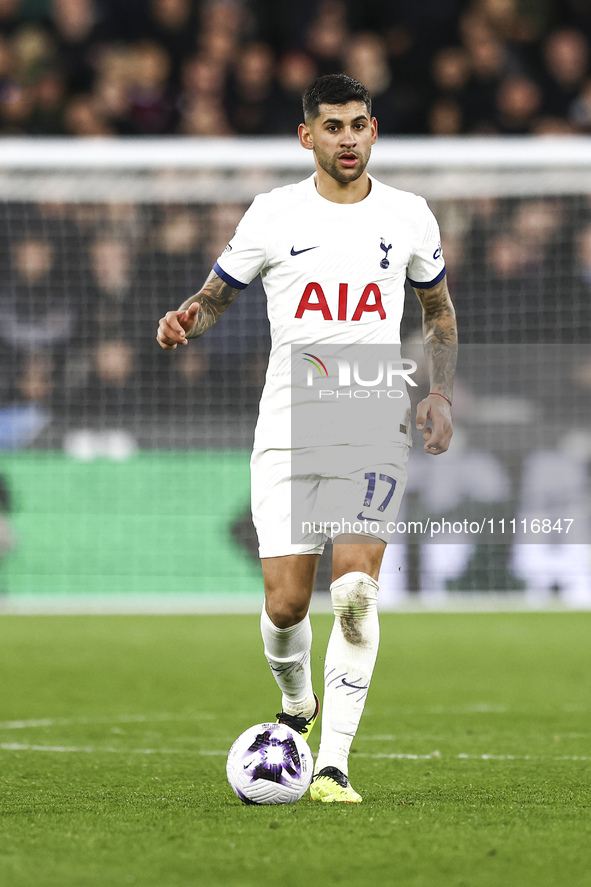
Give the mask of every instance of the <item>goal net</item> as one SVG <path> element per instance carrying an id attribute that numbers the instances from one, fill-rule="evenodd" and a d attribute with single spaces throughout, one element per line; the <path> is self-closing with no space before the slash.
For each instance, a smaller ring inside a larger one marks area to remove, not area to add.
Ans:
<path id="1" fill-rule="evenodd" d="M 264 295 L 259 280 L 250 285 L 206 337 L 170 354 L 154 342 L 158 318 L 199 288 L 254 195 L 312 174 L 311 156 L 292 139 L 64 140 L 4 139 L 0 165 L 0 590 L 11 608 L 250 608 L 261 596 L 261 578 L 249 508 L 249 452 L 270 341 Z M 478 520 L 481 531 L 400 534 L 387 551 L 381 578 L 383 603 L 465 600 L 471 592 L 524 595 L 528 600 L 589 604 L 589 418 L 591 398 L 591 149 L 588 138 L 381 139 L 374 150 L 369 172 L 388 184 L 424 195 L 438 218 L 462 343 L 454 409 L 457 435 L 436 482 L 416 440 L 401 519 Z M 409 290 L 402 337 L 410 347 L 420 340 L 421 306 Z M 317 586 L 325 591 L 330 580 L 323 560 Z M 559 521 L 574 520 L 576 532 L 557 530 Z"/>

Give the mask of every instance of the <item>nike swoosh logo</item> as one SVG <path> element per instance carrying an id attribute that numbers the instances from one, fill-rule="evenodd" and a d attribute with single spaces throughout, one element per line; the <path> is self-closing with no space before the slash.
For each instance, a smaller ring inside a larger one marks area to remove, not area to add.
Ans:
<path id="1" fill-rule="evenodd" d="M 296 251 L 294 247 L 292 245 L 291 252 L 291 256 L 296 256 L 303 253 L 320 247 L 317 246 L 311 247 Z"/>
<path id="2" fill-rule="evenodd" d="M 384 518 L 364 516 L 362 512 L 360 512 L 357 516 L 357 520 L 370 521 L 383 522 Z"/>
<path id="3" fill-rule="evenodd" d="M 369 685 L 369 683 L 361 686 L 354 683 L 347 682 L 343 677 L 342 680 L 342 684 L 347 687 L 360 690 L 368 689 Z"/>

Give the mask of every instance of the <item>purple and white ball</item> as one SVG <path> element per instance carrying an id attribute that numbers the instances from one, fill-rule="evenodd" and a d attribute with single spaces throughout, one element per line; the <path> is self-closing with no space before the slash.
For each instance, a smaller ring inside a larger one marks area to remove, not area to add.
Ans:
<path id="1" fill-rule="evenodd" d="M 311 750 L 303 737 L 284 724 L 262 723 L 249 728 L 236 739 L 229 752 L 226 769 L 229 784 L 238 798 L 246 804 L 259 805 L 295 803 L 302 797 L 310 785 L 313 774 L 313 758 Z"/>

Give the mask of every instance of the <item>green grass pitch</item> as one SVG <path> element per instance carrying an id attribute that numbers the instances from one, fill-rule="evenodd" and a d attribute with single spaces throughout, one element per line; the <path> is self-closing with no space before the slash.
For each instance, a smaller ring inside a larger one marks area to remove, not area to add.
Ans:
<path id="1" fill-rule="evenodd" d="M 356 885 L 420 887 L 572 887 L 591 886 L 591 614 L 383 615 L 381 650 L 364 718 L 351 758 L 351 782 L 365 797 L 361 807 L 314 805 L 307 796 L 295 806 L 246 808 L 234 797 L 225 780 L 225 755 L 234 738 L 250 724 L 274 718 L 279 699 L 263 657 L 256 616 L 207 616 L 3 617 L 0 621 L 0 883 L 5 887 L 60 887 L 232 885 L 238 887 Z M 321 686 L 322 656 L 332 620 L 322 615 L 313 617 L 315 682 Z M 319 727 L 310 742 L 317 749 Z"/>

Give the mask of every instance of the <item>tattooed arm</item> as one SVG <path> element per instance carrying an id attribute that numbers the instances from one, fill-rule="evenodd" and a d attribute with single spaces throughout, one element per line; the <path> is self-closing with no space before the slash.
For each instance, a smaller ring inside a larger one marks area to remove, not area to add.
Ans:
<path id="1" fill-rule="evenodd" d="M 424 429 L 425 452 L 435 455 L 444 452 L 448 449 L 453 431 L 450 412 L 457 355 L 457 331 L 454 307 L 451 301 L 445 276 L 437 285 L 428 289 L 414 289 L 423 309 L 423 334 L 427 359 L 430 383 L 430 394 L 417 406 L 417 429 Z M 432 428 L 425 427 L 428 421 Z"/>
<path id="2" fill-rule="evenodd" d="M 199 292 L 186 300 L 177 311 L 168 311 L 165 316 L 160 319 L 157 336 L 157 340 L 162 349 L 169 350 L 176 348 L 178 344 L 187 345 L 190 338 L 195 338 L 200 336 L 210 329 L 236 297 L 241 290 L 237 288 L 233 288 L 223 281 L 213 270 Z"/>
<path id="3" fill-rule="evenodd" d="M 437 285 L 428 289 L 414 289 L 423 308 L 423 334 L 430 378 L 430 391 L 438 392 L 451 400 L 457 355 L 457 331 L 454 307 L 451 300 L 445 276 Z"/>

